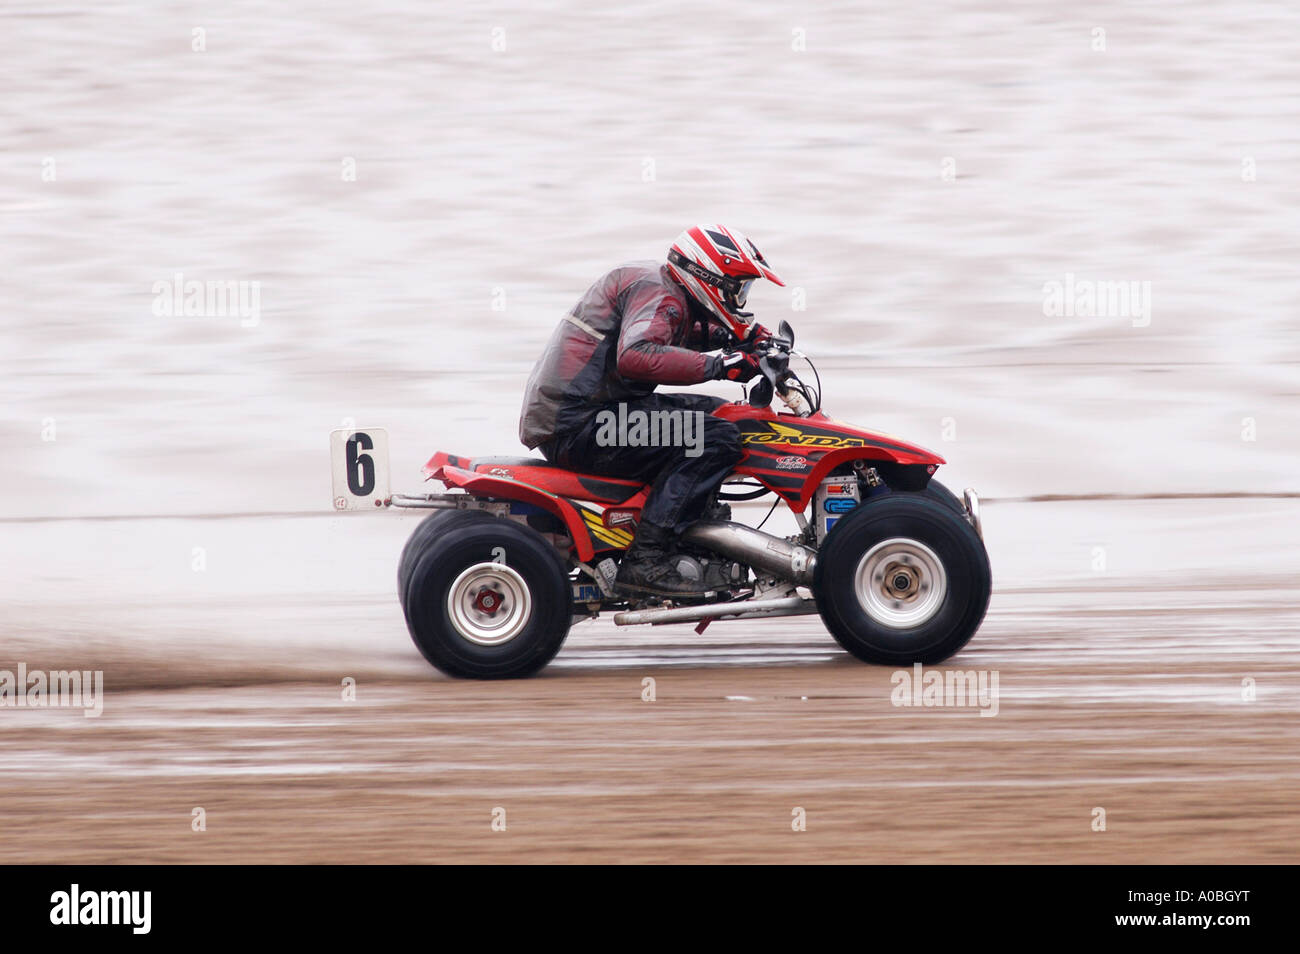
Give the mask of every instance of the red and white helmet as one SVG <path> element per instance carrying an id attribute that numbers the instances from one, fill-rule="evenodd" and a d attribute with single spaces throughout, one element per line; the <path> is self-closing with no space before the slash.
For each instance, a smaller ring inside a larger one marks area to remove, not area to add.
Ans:
<path id="1" fill-rule="evenodd" d="M 754 244 L 740 232 L 720 225 L 698 225 L 682 232 L 668 251 L 668 269 L 678 283 L 740 340 L 745 340 L 752 331 L 751 313 L 743 311 L 749 291 L 755 280 L 765 278 L 781 286 L 785 284 L 770 268 Z"/>

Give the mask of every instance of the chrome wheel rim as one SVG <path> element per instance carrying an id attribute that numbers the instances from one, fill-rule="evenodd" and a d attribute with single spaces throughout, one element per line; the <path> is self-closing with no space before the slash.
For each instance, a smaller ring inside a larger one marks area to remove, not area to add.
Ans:
<path id="1" fill-rule="evenodd" d="M 906 629 L 921 625 L 933 618 L 943 604 L 947 591 L 947 577 L 942 563 L 934 551 L 919 541 L 906 538 L 892 538 L 877 543 L 860 559 L 855 576 L 856 594 L 862 608 L 876 623 L 894 629 Z"/>
<path id="2" fill-rule="evenodd" d="M 452 624 L 463 638 L 478 645 L 489 646 L 501 645 L 517 637 L 527 623 L 531 612 L 531 599 L 528 587 L 520 574 L 508 565 L 500 563 L 482 563 L 467 567 L 454 581 L 447 595 L 447 610 Z"/>

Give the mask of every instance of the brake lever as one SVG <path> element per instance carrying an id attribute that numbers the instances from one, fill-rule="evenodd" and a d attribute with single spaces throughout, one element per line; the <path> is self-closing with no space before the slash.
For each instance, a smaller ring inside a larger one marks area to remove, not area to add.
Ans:
<path id="1" fill-rule="evenodd" d="M 739 343 L 734 350 L 752 354 L 759 352 L 781 354 L 792 354 L 792 342 L 779 336 L 774 335 L 760 341 L 752 339 Z"/>

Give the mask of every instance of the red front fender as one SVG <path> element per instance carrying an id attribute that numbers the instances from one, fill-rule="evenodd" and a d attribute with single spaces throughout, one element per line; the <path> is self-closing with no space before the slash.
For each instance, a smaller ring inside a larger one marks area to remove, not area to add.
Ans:
<path id="1" fill-rule="evenodd" d="M 739 426 L 746 455 L 735 472 L 756 479 L 782 496 L 796 513 L 806 509 L 819 482 L 838 466 L 858 458 L 925 470 L 924 480 L 946 461 L 926 448 L 890 435 L 861 428 L 833 419 L 819 412 L 808 417 L 775 412 L 770 408 L 754 408 L 742 402 L 722 405 L 715 414 Z"/>

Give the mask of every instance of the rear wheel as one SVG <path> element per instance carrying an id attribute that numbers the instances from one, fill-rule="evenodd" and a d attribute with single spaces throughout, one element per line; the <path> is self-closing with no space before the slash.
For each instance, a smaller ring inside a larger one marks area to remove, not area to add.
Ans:
<path id="1" fill-rule="evenodd" d="M 436 510 L 420 522 L 404 547 L 399 561 L 398 576 L 398 596 L 404 600 L 408 581 L 416 559 L 435 536 L 448 530 L 454 525 L 472 520 L 493 519 L 492 515 L 480 510 Z"/>
<path id="2" fill-rule="evenodd" d="M 532 529 L 485 513 L 465 511 L 430 517 L 416 530 L 403 553 L 399 573 L 399 593 L 411 637 L 424 657 L 446 675 L 470 678 L 507 678 L 529 676 L 544 667 L 558 652 L 568 632 L 572 613 L 569 580 L 555 549 Z"/>
<path id="3" fill-rule="evenodd" d="M 954 654 L 971 638 L 985 615 L 991 590 L 991 574 L 985 547 L 963 515 L 944 502 L 916 494 L 887 494 L 868 502 L 837 522 L 818 555 L 814 588 L 818 609 L 829 631 L 841 646 L 863 661 L 886 664 L 936 663 Z"/>

